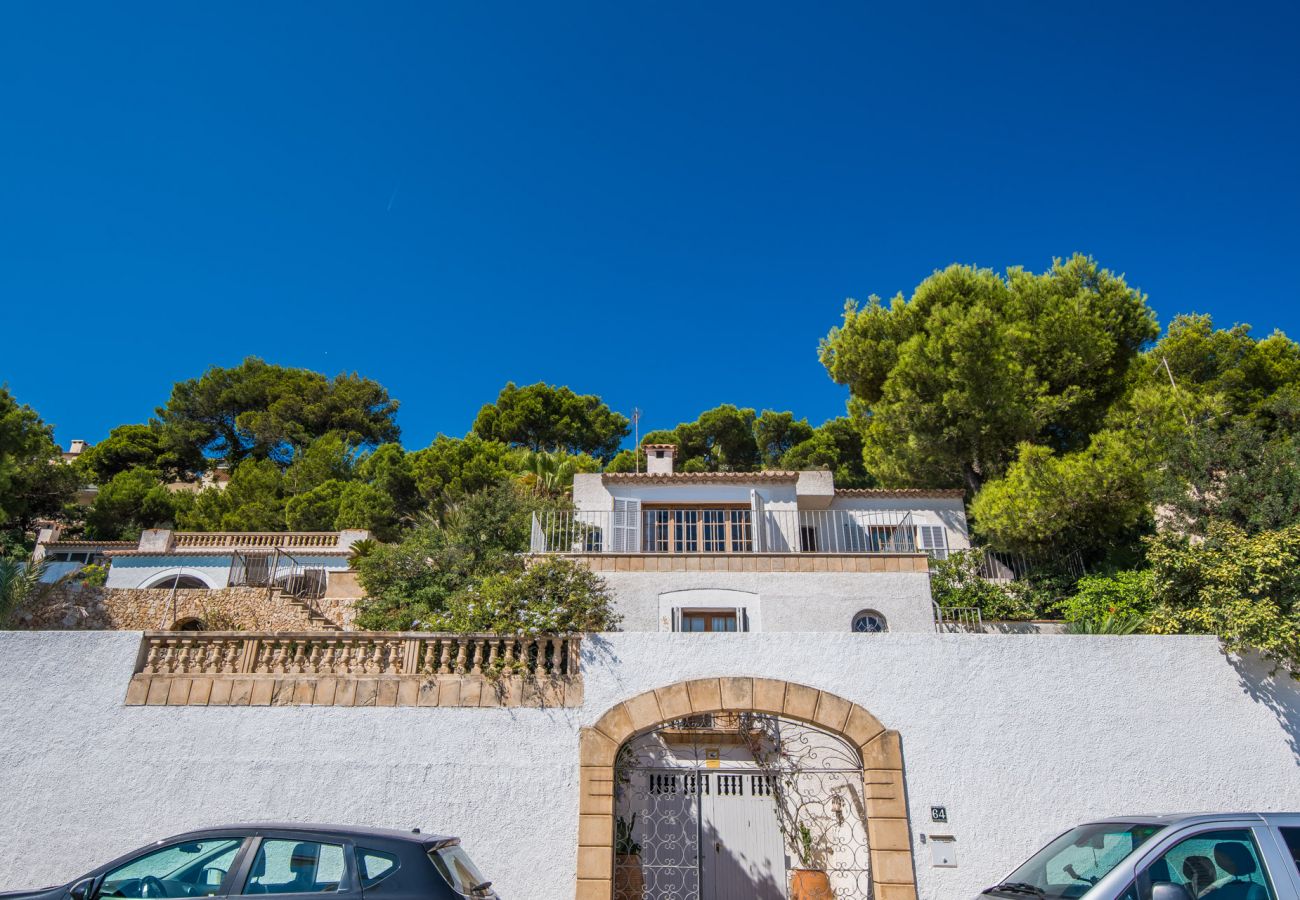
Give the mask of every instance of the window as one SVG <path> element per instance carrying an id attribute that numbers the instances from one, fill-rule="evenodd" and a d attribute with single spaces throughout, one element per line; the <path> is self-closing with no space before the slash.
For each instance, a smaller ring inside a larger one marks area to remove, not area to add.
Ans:
<path id="1" fill-rule="evenodd" d="M 438 849 L 430 853 L 430 858 L 446 882 L 456 893 L 467 897 L 486 888 L 490 883 L 485 880 L 470 858 L 458 844 L 452 844 Z"/>
<path id="2" fill-rule="evenodd" d="M 643 515 L 645 552 L 700 553 L 725 553 L 752 552 L 754 548 L 752 513 L 750 508 L 698 507 L 697 508 L 647 509 Z"/>
<path id="3" fill-rule="evenodd" d="M 174 845 L 146 854 L 107 874 L 100 890 L 100 897 L 143 898 L 209 896 L 217 894 L 244 838 L 215 838 Z"/>
<path id="4" fill-rule="evenodd" d="M 1300 873 L 1300 828 L 1281 828 L 1280 830 L 1293 861 Z"/>
<path id="5" fill-rule="evenodd" d="M 738 628 L 737 614 L 733 611 L 720 611 L 716 612 L 683 610 L 680 617 L 680 630 L 684 632 L 736 632 Z"/>
<path id="6" fill-rule="evenodd" d="M 1059 900 L 1082 897 L 1099 881 L 1157 832 L 1162 826 L 1127 823 L 1094 823 L 1077 827 L 1063 834 L 1046 846 L 1005 879 L 1005 883 L 1017 883 L 1022 890 L 996 891 L 990 896 L 1003 897 L 1027 897 L 1031 894 L 1041 900 Z"/>
<path id="7" fill-rule="evenodd" d="M 800 527 L 800 552 L 818 552 L 818 547 L 817 530 L 815 526 L 804 525 Z"/>
<path id="8" fill-rule="evenodd" d="M 358 848 L 357 853 L 362 884 L 363 889 L 369 889 L 397 870 L 399 864 L 397 859 L 394 855 L 379 851 Z"/>
<path id="9" fill-rule="evenodd" d="M 888 630 L 885 617 L 875 610 L 864 610 L 855 615 L 852 622 L 852 630 L 856 633 L 882 633 Z"/>
<path id="10" fill-rule="evenodd" d="M 945 526 L 921 525 L 917 527 L 918 549 L 924 551 L 933 559 L 942 560 L 947 558 L 948 552 L 946 541 L 946 530 Z"/>
<path id="11" fill-rule="evenodd" d="M 344 874 L 344 858 L 342 845 L 283 839 L 264 839 L 257 852 L 243 894 L 284 894 L 336 892 Z"/>
<path id="12" fill-rule="evenodd" d="M 1146 869 L 1141 879 L 1144 898 L 1150 898 L 1152 884 L 1169 883 L 1185 886 L 1189 897 L 1210 900 L 1272 900 L 1274 894 L 1260 863 L 1260 856 L 1250 829 L 1233 829 L 1200 833 L 1182 840 Z"/>

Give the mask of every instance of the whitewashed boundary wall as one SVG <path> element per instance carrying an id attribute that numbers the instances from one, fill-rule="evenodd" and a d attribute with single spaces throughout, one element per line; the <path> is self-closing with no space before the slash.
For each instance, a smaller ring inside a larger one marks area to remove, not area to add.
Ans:
<path id="1" fill-rule="evenodd" d="M 931 900 L 972 897 L 1058 830 L 1089 816 L 1191 809 L 1300 809 L 1300 693 L 1290 681 L 1269 679 L 1264 666 L 1227 660 L 1212 638 L 995 635 L 751 633 L 726 635 L 612 634 L 588 638 L 583 649 L 584 701 L 579 708 L 514 709 L 282 707 L 128 707 L 123 704 L 141 641 L 139 632 L 0 632 L 0 846 L 0 890 L 59 882 L 139 843 L 192 827 L 241 820 L 341 821 L 458 833 L 507 898 L 570 900 L 574 893 L 578 813 L 578 733 L 617 703 L 653 688 L 704 676 L 763 676 L 810 685 L 856 702 L 900 733 L 920 895 Z M 920 834 L 955 835 L 958 867 L 933 868 Z M 930 806 L 946 806 L 949 825 L 930 825 Z"/>

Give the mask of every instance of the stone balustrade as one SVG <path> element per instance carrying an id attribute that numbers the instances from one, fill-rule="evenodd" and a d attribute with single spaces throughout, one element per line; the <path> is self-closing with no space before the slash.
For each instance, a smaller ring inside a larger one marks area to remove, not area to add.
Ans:
<path id="1" fill-rule="evenodd" d="M 337 633 L 149 632 L 144 635 L 126 701 L 127 705 L 574 706 L 581 702 L 580 637 L 368 632 Z"/>
<path id="2" fill-rule="evenodd" d="M 175 532 L 172 536 L 174 548 L 229 549 L 273 549 L 277 548 L 318 549 L 336 549 L 340 543 L 340 532 Z"/>

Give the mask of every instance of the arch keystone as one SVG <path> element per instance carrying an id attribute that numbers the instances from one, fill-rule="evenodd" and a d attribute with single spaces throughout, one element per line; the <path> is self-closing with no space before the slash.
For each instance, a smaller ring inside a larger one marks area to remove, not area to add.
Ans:
<path id="1" fill-rule="evenodd" d="M 754 678 L 753 683 L 753 703 L 754 711 L 781 715 L 784 710 L 784 700 L 786 688 L 786 683 L 781 681 L 763 678 Z"/>
<path id="2" fill-rule="evenodd" d="M 720 679 L 721 708 L 725 710 L 740 711 L 747 711 L 753 708 L 754 694 L 753 680 L 749 678 L 728 677 Z"/>

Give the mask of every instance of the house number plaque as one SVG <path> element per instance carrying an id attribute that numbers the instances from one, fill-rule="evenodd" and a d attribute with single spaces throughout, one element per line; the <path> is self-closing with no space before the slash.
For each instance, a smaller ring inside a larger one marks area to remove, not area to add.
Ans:
<path id="1" fill-rule="evenodd" d="M 949 820 L 946 806 L 931 806 L 930 810 L 932 822 L 939 823 L 945 823 Z"/>

